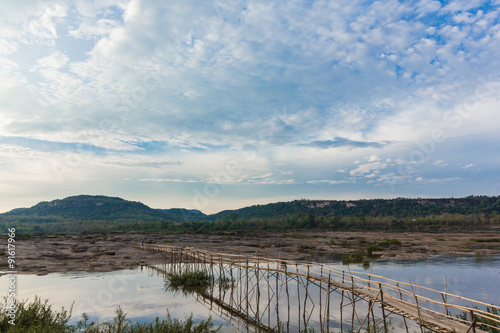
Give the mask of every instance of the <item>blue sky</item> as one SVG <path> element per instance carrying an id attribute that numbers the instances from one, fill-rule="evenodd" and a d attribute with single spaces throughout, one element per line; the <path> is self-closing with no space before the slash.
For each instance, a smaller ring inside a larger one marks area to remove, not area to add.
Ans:
<path id="1" fill-rule="evenodd" d="M 177 1 L 130 0 L 72 1 L 33 0 L 25 1 L 2 1 L 0 7 L 0 212 L 75 194 L 104 194 L 143 202 L 154 208 L 186 207 L 209 213 L 260 203 L 299 199 L 345 199 L 409 197 L 456 197 L 474 194 L 499 195 L 500 178 L 500 1 L 430 1 L 363 1 L 359 0 L 305 1 L 229 0 Z"/>

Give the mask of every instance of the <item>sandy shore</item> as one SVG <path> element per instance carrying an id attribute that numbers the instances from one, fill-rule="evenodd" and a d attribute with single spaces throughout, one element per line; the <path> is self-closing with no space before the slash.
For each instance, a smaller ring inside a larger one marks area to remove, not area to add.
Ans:
<path id="1" fill-rule="evenodd" d="M 325 231 L 299 231 L 286 233 L 261 233 L 229 232 L 213 234 L 132 234 L 50 235 L 40 235 L 25 237 L 18 235 L 16 242 L 16 270 L 21 273 L 42 275 L 55 272 L 84 271 L 110 271 L 130 268 L 140 265 L 160 263 L 160 259 L 153 254 L 141 249 L 141 242 L 178 246 L 184 247 L 189 246 L 213 251 L 237 254 L 255 254 L 266 257 L 288 259 L 297 259 L 306 257 L 340 255 L 358 252 L 362 253 L 366 251 L 366 247 L 382 241 L 387 238 L 400 240 L 401 244 L 388 245 L 373 253 L 385 258 L 425 258 L 440 254 L 469 255 L 487 255 L 500 253 L 500 234 L 414 233 L 341 232 Z M 0 271 L 7 271 L 7 239 L 3 236 L 0 250 L 4 252 L 3 259 L 0 263 Z"/>

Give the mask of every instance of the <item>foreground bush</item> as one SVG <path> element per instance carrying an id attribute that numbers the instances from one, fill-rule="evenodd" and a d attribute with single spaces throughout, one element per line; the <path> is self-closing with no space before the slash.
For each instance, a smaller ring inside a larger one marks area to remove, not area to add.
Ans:
<path id="1" fill-rule="evenodd" d="M 173 318 L 168 313 L 165 319 L 156 318 L 154 322 L 150 323 L 131 323 L 130 320 L 126 319 L 126 315 L 119 306 L 115 311 L 116 315 L 112 322 L 105 322 L 89 321 L 89 317 L 84 313 L 81 321 L 74 325 L 69 325 L 68 322 L 71 316 L 71 308 L 69 312 L 63 308 L 60 312 L 52 309 L 47 300 L 42 302 L 40 298 L 35 297 L 35 300 L 29 304 L 25 301 L 17 303 L 15 309 L 15 326 L 8 322 L 12 320 L 8 311 L 4 306 L 0 311 L 0 332 L 5 333 L 70 333 L 74 332 L 95 333 L 194 333 L 210 333 L 219 331 L 221 327 L 214 327 L 211 318 L 198 323 L 194 322 L 192 315 L 184 321 Z"/>

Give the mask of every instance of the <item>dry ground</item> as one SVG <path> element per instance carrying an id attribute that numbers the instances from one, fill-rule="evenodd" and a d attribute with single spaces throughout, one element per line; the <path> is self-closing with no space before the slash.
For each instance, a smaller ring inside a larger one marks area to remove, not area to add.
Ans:
<path id="1" fill-rule="evenodd" d="M 16 239 L 16 268 L 19 273 L 36 274 L 42 275 L 54 272 L 85 271 L 109 271 L 130 268 L 140 265 L 160 263 L 159 259 L 153 254 L 140 249 L 141 242 L 152 243 L 185 247 L 189 246 L 213 251 L 237 254 L 254 254 L 271 258 L 294 259 L 318 256 L 340 255 L 357 252 L 365 252 L 368 245 L 380 242 L 387 238 L 400 240 L 401 245 L 391 245 L 374 252 L 384 258 L 423 258 L 441 254 L 470 255 L 486 255 L 500 253 L 500 234 L 414 233 L 341 232 L 325 231 L 296 231 L 287 233 L 276 233 L 264 232 L 260 233 L 228 232 L 213 234 L 140 234 L 125 233 L 80 235 L 39 235 Z M 0 271 L 7 271 L 7 240 L 4 236 L 1 241 L 0 251 L 4 252 L 0 264 Z"/>

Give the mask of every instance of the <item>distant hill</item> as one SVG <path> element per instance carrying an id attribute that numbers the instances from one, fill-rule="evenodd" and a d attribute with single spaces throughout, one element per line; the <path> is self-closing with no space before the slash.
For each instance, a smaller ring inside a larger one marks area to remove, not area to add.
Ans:
<path id="1" fill-rule="evenodd" d="M 353 200 L 298 200 L 290 202 L 281 202 L 262 205 L 256 205 L 235 210 L 227 210 L 208 216 L 213 220 L 235 217 L 244 219 L 257 218 L 280 218 L 295 215 L 311 214 L 316 216 L 333 217 L 360 217 L 364 216 L 381 217 L 391 216 L 398 217 L 417 217 L 442 214 L 446 213 L 467 215 L 480 213 L 493 214 L 500 214 L 500 196 L 471 196 L 463 198 L 447 198 L 437 199 L 407 198 L 385 199 Z"/>
<path id="2" fill-rule="evenodd" d="M 203 219 L 206 215 L 199 211 L 178 208 L 170 209 L 153 209 L 142 203 L 125 200 L 121 198 L 96 195 L 79 195 L 46 202 L 41 202 L 30 208 L 18 208 L 0 215 L 0 223 L 31 226 L 38 225 L 35 230 L 44 230 L 48 228 L 63 231 L 77 229 L 75 225 L 83 225 L 83 229 L 88 228 L 93 229 L 96 224 L 100 224 L 102 228 L 110 229 L 119 226 L 127 225 L 132 228 L 131 223 L 161 222 L 163 226 L 173 222 L 183 222 L 198 218 Z"/>
<path id="3" fill-rule="evenodd" d="M 159 211 L 163 213 L 171 219 L 171 220 L 181 222 L 193 220 L 204 220 L 206 219 L 206 215 L 200 211 L 195 209 L 173 208 L 169 209 L 156 209 Z"/>
<path id="4" fill-rule="evenodd" d="M 143 220 L 144 221 L 165 220 L 169 218 L 178 217 L 178 215 L 170 214 L 153 209 L 139 202 L 129 201 L 115 197 L 83 195 L 79 195 L 51 201 L 49 202 L 41 202 L 30 208 L 19 208 L 0 215 L 0 217 L 13 217 L 27 219 L 52 221 L 62 220 L 69 221 L 84 221 L 88 220 L 117 221 Z"/>
<path id="5" fill-rule="evenodd" d="M 186 232 L 240 230 L 285 230 L 310 228 L 351 231 L 385 230 L 390 231 L 449 231 L 496 230 L 500 228 L 500 196 L 471 196 L 463 198 L 421 199 L 400 198 L 392 199 L 350 200 L 299 200 L 258 205 L 206 215 L 200 211 L 180 208 L 166 209 L 153 209 L 139 202 L 129 201 L 120 198 L 103 196 L 80 195 L 47 202 L 41 202 L 30 208 L 19 208 L 0 215 L 0 228 L 4 229 L 14 227 L 22 233 L 41 232 L 100 232 L 119 231 L 136 232 L 140 231 L 151 232 L 176 231 Z"/>

